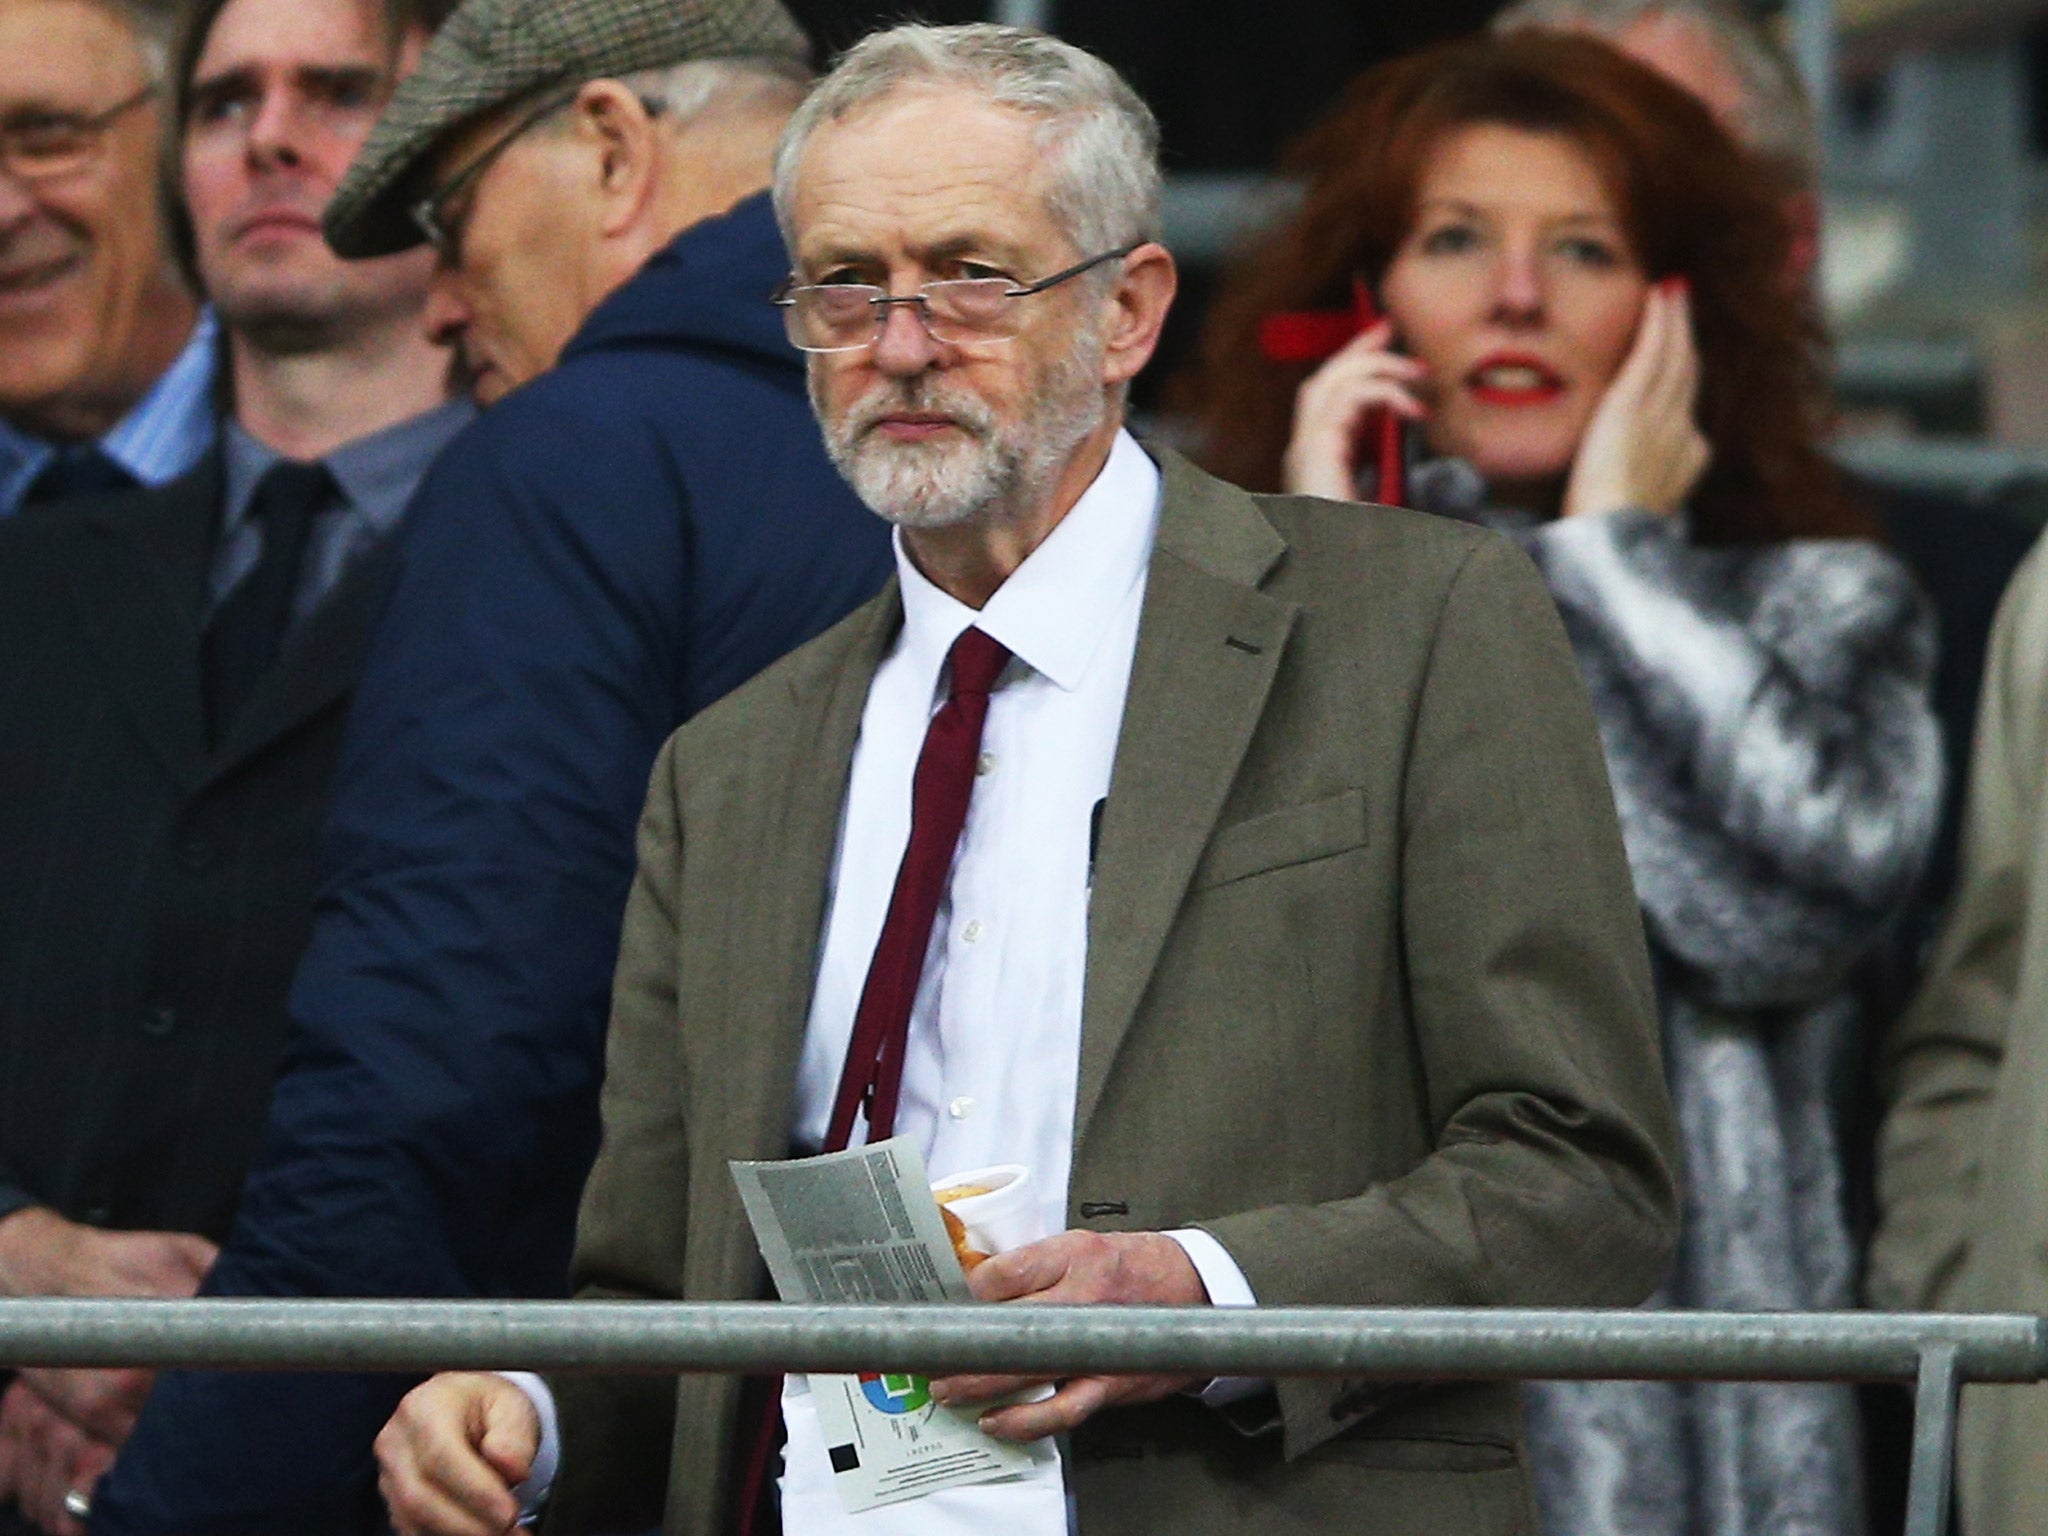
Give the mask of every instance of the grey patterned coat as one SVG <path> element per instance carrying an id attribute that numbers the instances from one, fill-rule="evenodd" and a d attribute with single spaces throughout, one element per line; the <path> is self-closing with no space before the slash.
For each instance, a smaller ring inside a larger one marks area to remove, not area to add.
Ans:
<path id="1" fill-rule="evenodd" d="M 1660 987 L 1667 1066 L 1684 1140 L 1686 1204 L 1680 1255 L 1659 1304 L 1744 1309 L 1838 1308 L 1854 1304 L 1857 1261 L 1847 1219 L 1838 1111 L 1858 1031 L 1847 975 L 1902 905 L 1933 836 L 1941 791 L 1940 736 L 1927 699 L 1934 654 L 1933 619 L 1904 567 L 1878 546 L 1839 540 L 1708 550 L 1689 543 L 1679 520 L 1629 513 L 1516 528 L 1561 607 L 1596 708 Z M 1528 1397 L 1531 1452 L 1545 1525 L 1551 1536 L 1862 1536 L 1855 1400 L 1846 1385 L 1577 1383 L 1532 1385 Z"/>

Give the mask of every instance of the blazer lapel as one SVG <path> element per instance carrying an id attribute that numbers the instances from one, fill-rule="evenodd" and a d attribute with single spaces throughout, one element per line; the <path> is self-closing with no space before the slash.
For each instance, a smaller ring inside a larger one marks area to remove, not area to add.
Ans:
<path id="1" fill-rule="evenodd" d="M 395 569 L 396 551 L 389 536 L 350 565 L 332 591 L 288 635 L 273 667 L 260 679 L 220 745 L 210 773 L 215 777 L 226 774 L 326 709 L 346 698 L 357 684 Z"/>
<path id="2" fill-rule="evenodd" d="M 73 531 L 79 558 L 67 566 L 73 603 L 84 631 L 105 666 L 110 687 L 150 748 L 184 789 L 193 790 L 204 778 L 207 753 L 199 671 L 198 634 L 220 491 L 217 454 L 208 454 L 193 471 L 159 490 L 130 493 L 79 511 Z"/>
<path id="3" fill-rule="evenodd" d="M 737 922 L 728 939 L 736 1004 L 729 1017 L 736 1060 L 764 1059 L 769 1071 L 734 1071 L 720 1090 L 730 1116 L 731 1144 L 746 1147 L 750 1156 L 782 1158 L 789 1150 L 796 1075 L 809 1014 L 839 824 L 869 686 L 903 622 L 900 595 L 893 580 L 848 623 L 840 656 L 790 683 L 796 713 L 790 738 L 775 745 L 780 781 L 752 786 L 746 847 L 762 852 L 757 874 L 731 909 Z"/>
<path id="4" fill-rule="evenodd" d="M 1265 706 L 1298 609 L 1258 590 L 1287 547 L 1248 496 L 1204 475 L 1171 453 L 1157 453 L 1165 477 L 1158 543 L 1150 565 L 1129 692 L 1104 817 L 1090 915 L 1075 1131 L 1077 1153 L 1114 1062 Z"/>

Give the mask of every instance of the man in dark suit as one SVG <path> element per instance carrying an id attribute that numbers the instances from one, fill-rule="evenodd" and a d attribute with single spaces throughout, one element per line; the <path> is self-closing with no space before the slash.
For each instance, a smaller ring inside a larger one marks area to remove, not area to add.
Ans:
<path id="1" fill-rule="evenodd" d="M 0 1294 L 190 1295 L 227 1231 L 260 1131 L 283 1036 L 285 991 L 311 922 L 315 846 L 345 710 L 386 580 L 387 538 L 426 465 L 470 413 L 449 402 L 449 358 L 421 329 L 430 264 L 417 256 L 345 265 L 322 242 L 318 218 L 395 77 L 416 59 L 433 16 L 420 6 L 364 0 L 208 0 L 179 68 L 180 190 L 198 271 L 222 320 L 234 406 L 219 447 L 173 483 L 23 513 L 0 528 L 0 840 L 10 873 L 0 885 Z M 142 1371 L 24 1371 L 0 1397 L 0 1530 L 75 1531 L 150 1382 Z"/>
<path id="2" fill-rule="evenodd" d="M 1124 388 L 1153 351 L 1175 282 L 1158 234 L 1156 132 L 1142 103 L 1097 59 L 1042 35 L 981 26 L 894 29 L 852 49 L 793 119 L 778 156 L 777 197 L 796 271 L 780 295 L 835 462 L 897 533 L 897 581 L 872 604 L 678 731 L 655 767 L 621 953 L 605 1088 L 605 1141 L 582 1207 L 577 1273 L 589 1294 L 708 1299 L 756 1295 L 760 1266 L 726 1162 L 907 1135 L 936 1173 L 1013 1161 L 1032 1168 L 1050 1237 L 984 1261 L 970 1283 L 984 1301 L 1189 1304 L 1630 1304 L 1657 1283 L 1675 1235 L 1673 1152 L 1641 932 L 1592 718 L 1553 606 L 1527 562 L 1490 534 L 1399 511 L 1244 495 L 1122 431 Z M 405 1536 L 503 1531 L 519 1512 L 513 1484 L 550 1482 L 544 1529 L 714 1531 L 972 1531 L 1065 1536 L 1072 1490 L 1080 1531 L 1161 1532 L 1505 1536 L 1529 1528 L 1514 1385 L 1488 1384 L 1390 1395 L 1361 1382 L 1073 1378 L 1048 1397 L 985 1410 L 982 1429 L 1015 1442 L 1071 1434 L 1070 1449 L 1013 1481 L 944 1488 L 847 1520 L 812 1392 L 785 1385 L 779 1503 L 765 1499 L 771 1427 L 728 1378 L 552 1381 L 455 1373 L 416 1389 L 379 1441 L 387 1500 Z M 939 1403 L 980 1406 L 1027 1383 L 960 1377 L 930 1383 Z"/>

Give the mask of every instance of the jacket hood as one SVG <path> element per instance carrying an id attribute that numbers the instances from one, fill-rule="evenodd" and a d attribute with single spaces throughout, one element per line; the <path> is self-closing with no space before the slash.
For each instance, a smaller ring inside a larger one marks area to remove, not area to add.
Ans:
<path id="1" fill-rule="evenodd" d="M 767 193 L 763 192 L 741 202 L 726 214 L 699 223 L 683 231 L 595 310 L 563 351 L 563 363 L 589 352 L 611 349 L 707 345 L 751 355 L 793 369 L 802 369 L 802 355 L 788 343 L 781 314 L 768 300 L 789 267 Z"/>

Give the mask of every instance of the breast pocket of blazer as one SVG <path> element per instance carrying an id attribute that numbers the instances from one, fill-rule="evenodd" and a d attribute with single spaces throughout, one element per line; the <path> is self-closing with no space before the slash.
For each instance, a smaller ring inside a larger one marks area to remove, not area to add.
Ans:
<path id="1" fill-rule="evenodd" d="M 1366 803 L 1361 790 L 1349 789 L 1326 798 L 1265 813 L 1220 829 L 1213 837 L 1194 874 L 1190 888 L 1199 892 L 1256 875 L 1329 857 L 1366 845 L 1368 838 Z"/>

